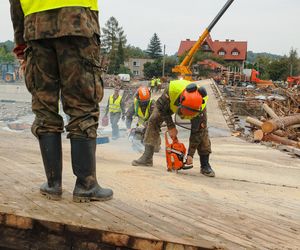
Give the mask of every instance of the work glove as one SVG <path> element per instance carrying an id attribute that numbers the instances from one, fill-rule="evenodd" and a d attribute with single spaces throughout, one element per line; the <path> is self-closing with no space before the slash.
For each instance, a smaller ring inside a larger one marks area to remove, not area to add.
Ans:
<path id="1" fill-rule="evenodd" d="M 168 130 L 169 135 L 173 140 L 177 138 L 178 130 L 177 131 L 176 127 L 169 129 Z"/>

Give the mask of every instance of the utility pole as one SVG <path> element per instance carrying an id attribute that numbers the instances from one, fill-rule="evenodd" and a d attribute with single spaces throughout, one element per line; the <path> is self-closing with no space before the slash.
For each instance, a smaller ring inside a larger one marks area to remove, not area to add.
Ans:
<path id="1" fill-rule="evenodd" d="M 163 56 L 163 64 L 162 77 L 166 76 L 165 75 L 165 55 L 166 45 L 164 45 Z"/>

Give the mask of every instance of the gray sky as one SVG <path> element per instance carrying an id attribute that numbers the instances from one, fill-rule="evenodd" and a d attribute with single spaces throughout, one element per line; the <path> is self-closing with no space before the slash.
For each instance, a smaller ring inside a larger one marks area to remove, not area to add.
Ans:
<path id="1" fill-rule="evenodd" d="M 227 0 L 153 0 L 149 1 L 141 0 L 105 0 L 99 1 L 100 9 L 100 25 L 103 25 L 110 16 L 115 16 L 127 35 L 128 43 L 142 48 L 146 49 L 150 39 L 156 31 L 162 43 L 167 45 L 167 54 L 174 54 L 178 49 L 180 41 L 188 38 L 196 40 L 222 7 Z M 287 54 L 292 47 L 297 49 L 300 55 L 300 34 L 299 30 L 300 18 L 300 0 L 235 0 L 234 2 L 211 32 L 212 38 L 218 40 L 231 39 L 248 41 L 248 50 L 252 50 L 255 52 L 268 52 L 282 55 Z M 13 34 L 9 11 L 9 0 L 1 0 L 0 5 L 0 41 L 13 39 Z"/>

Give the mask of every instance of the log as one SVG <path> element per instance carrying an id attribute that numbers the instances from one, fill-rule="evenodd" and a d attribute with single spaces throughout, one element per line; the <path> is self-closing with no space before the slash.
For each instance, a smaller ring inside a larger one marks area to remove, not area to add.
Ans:
<path id="1" fill-rule="evenodd" d="M 272 141 L 276 143 L 283 144 L 281 145 L 286 145 L 300 148 L 300 143 L 292 140 L 272 134 L 266 134 L 265 136 L 264 134 L 263 140 L 266 141 Z"/>
<path id="2" fill-rule="evenodd" d="M 263 123 L 264 122 L 262 122 L 257 119 L 251 117 L 247 117 L 246 120 L 246 122 L 251 124 L 259 128 L 261 128 L 261 127 Z"/>
<path id="3" fill-rule="evenodd" d="M 255 131 L 254 132 L 254 140 L 255 142 L 259 142 L 263 140 L 264 136 L 264 134 L 262 130 L 257 130 Z"/>
<path id="4" fill-rule="evenodd" d="M 300 124 L 300 114 L 297 114 L 297 115 L 282 117 L 283 118 L 274 119 L 264 122 L 261 127 L 264 133 L 271 133 L 279 129 L 283 129 L 289 126 L 297 124 Z"/>
<path id="5" fill-rule="evenodd" d="M 269 104 L 264 103 L 263 106 L 263 108 L 269 116 L 273 119 L 277 119 L 280 117 L 273 111 L 274 110 L 267 105 Z"/>
<path id="6" fill-rule="evenodd" d="M 264 123 L 256 119 L 251 117 L 247 117 L 246 120 L 246 122 L 251 124 L 259 128 L 261 128 L 263 124 Z M 282 137 L 286 136 L 286 133 L 281 130 L 276 130 L 278 131 L 274 131 L 274 135 L 275 134 Z"/>

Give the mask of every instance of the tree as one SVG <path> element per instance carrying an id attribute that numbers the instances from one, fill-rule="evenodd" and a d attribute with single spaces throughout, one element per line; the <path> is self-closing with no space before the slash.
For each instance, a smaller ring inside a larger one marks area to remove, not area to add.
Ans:
<path id="1" fill-rule="evenodd" d="M 124 63 L 125 58 L 124 51 L 124 47 L 126 44 L 127 40 L 122 27 L 120 27 L 118 22 L 115 17 L 110 17 L 108 21 L 105 23 L 105 27 L 102 29 L 103 33 L 102 38 L 102 53 L 107 54 L 109 59 L 108 73 L 111 74 L 118 74 L 121 67 Z"/>
<path id="2" fill-rule="evenodd" d="M 155 32 L 153 36 L 151 39 L 147 49 L 147 53 L 150 57 L 150 58 L 154 59 L 161 58 L 162 56 L 162 48 L 160 40 Z"/>
<path id="3" fill-rule="evenodd" d="M 7 47 L 5 45 L 1 45 L 3 46 L 0 46 L 0 63 L 13 63 L 15 60 L 15 58 L 11 51 L 8 51 Z"/>
<path id="4" fill-rule="evenodd" d="M 288 75 L 289 75 L 289 70 L 288 59 L 286 56 L 282 58 L 281 59 L 272 61 L 269 66 L 268 68 L 268 72 L 270 77 L 273 81 L 282 80 L 286 80 Z"/>
<path id="5" fill-rule="evenodd" d="M 296 49 L 291 48 L 288 59 L 289 73 L 290 76 L 295 76 L 300 74 L 300 64 L 297 51 Z"/>
<path id="6" fill-rule="evenodd" d="M 141 48 L 130 45 L 128 45 L 128 46 L 124 48 L 125 56 L 126 59 L 131 58 L 149 58 L 148 54 L 144 51 Z"/>
<path id="7" fill-rule="evenodd" d="M 110 53 L 111 50 L 116 49 L 120 40 L 121 40 L 122 43 L 124 47 L 127 41 L 126 36 L 122 27 L 120 27 L 118 22 L 116 18 L 114 17 L 110 17 L 108 21 L 105 23 L 105 27 L 101 29 L 103 34 L 102 37 L 102 50 L 106 53 Z"/>
<path id="8" fill-rule="evenodd" d="M 153 63 L 149 62 L 145 63 L 144 66 L 144 73 L 145 77 L 150 79 L 151 78 L 155 76 L 156 77 L 161 76 L 162 74 L 162 60 L 160 59 L 156 59 Z"/>

